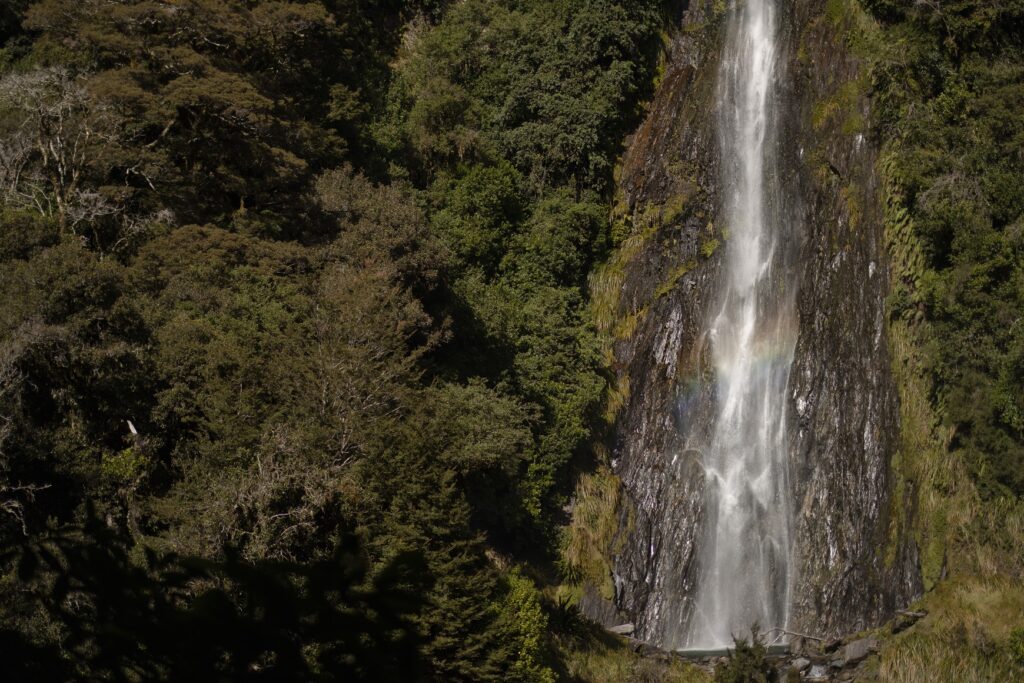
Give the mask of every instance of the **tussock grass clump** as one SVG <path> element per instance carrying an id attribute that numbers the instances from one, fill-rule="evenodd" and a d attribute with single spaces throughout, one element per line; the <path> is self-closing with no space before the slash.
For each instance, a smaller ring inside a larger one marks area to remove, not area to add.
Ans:
<path id="1" fill-rule="evenodd" d="M 614 327 L 613 334 L 615 340 L 627 340 L 631 338 L 645 318 L 648 312 L 647 307 L 643 307 L 621 318 Z"/>
<path id="2" fill-rule="evenodd" d="M 1024 674 L 1019 668 L 1013 673 L 1014 667 L 1002 657 L 993 657 L 959 643 L 953 643 L 945 639 L 935 638 L 931 639 L 917 639 L 893 650 L 883 661 L 880 672 L 880 679 L 889 683 L 919 683 L 923 681 L 956 681 L 960 683 L 975 683 L 1019 680 L 1018 676 Z"/>
<path id="3" fill-rule="evenodd" d="M 627 266 L 642 250 L 647 241 L 654 234 L 654 229 L 650 228 L 628 236 L 606 263 L 602 265 L 589 276 L 592 318 L 599 333 L 606 336 L 611 335 L 618 315 L 619 299 L 625 280 Z"/>
<path id="4" fill-rule="evenodd" d="M 593 629 L 586 634 L 574 639 L 564 639 L 559 648 L 563 663 L 565 680 L 582 681 L 589 683 L 711 683 L 712 679 L 709 674 L 691 664 L 675 659 L 667 660 L 644 657 L 634 652 L 623 639 Z"/>
<path id="5" fill-rule="evenodd" d="M 907 683 L 925 681 L 987 682 L 1024 680 L 1024 588 L 1016 581 L 1003 577 L 973 578 L 953 578 L 942 583 L 921 601 L 920 606 L 929 611 L 929 615 L 912 629 L 891 639 L 882 650 L 879 674 L 882 681 L 893 683 Z"/>
<path id="6" fill-rule="evenodd" d="M 697 264 L 691 260 L 682 264 L 672 271 L 669 276 L 655 291 L 655 296 L 659 298 L 667 295 L 673 291 L 680 280 L 688 273 L 695 268 Z"/>
<path id="7" fill-rule="evenodd" d="M 572 519 L 567 530 L 562 562 L 563 570 L 570 582 L 577 584 L 587 583 L 594 586 L 603 598 L 611 600 L 615 595 L 611 577 L 610 559 L 618 549 L 616 545 L 619 526 L 619 512 L 622 493 L 619 479 L 604 465 L 594 472 L 581 476 L 576 487 Z"/>

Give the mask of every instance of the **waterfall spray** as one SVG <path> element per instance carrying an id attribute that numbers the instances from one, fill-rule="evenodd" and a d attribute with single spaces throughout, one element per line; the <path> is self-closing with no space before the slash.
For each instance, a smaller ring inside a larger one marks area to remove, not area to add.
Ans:
<path id="1" fill-rule="evenodd" d="M 734 636 L 747 636 L 755 623 L 763 629 L 785 626 L 790 598 L 791 511 L 787 475 L 786 390 L 795 347 L 796 326 L 791 261 L 792 243 L 777 166 L 777 28 L 773 0 L 747 0 L 734 7 L 718 80 L 718 136 L 721 156 L 722 226 L 728 237 L 718 303 L 711 312 L 707 328 L 715 377 L 716 416 L 709 443 L 691 444 L 701 453 L 705 474 L 704 500 L 706 521 L 698 557 L 700 571 L 684 645 L 692 649 L 730 646 Z"/>

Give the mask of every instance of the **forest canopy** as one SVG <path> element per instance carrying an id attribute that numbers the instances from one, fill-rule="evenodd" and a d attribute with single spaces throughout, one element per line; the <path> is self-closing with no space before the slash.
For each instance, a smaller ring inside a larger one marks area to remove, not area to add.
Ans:
<path id="1" fill-rule="evenodd" d="M 586 274 L 610 249 L 608 218 L 613 166 L 652 81 L 666 9 L 656 1 L 521 2 L 265 1 L 44 0 L 4 5 L 0 18 L 0 223 L 0 533 L 5 549 L 3 639 L 21 650 L 20 675 L 41 679 L 176 680 L 211 674 L 294 680 L 554 680 L 545 609 L 533 580 L 509 565 L 554 566 L 573 460 L 594 435 L 606 383 L 586 307 Z M 237 641 L 214 637 L 223 629 L 238 631 Z"/>

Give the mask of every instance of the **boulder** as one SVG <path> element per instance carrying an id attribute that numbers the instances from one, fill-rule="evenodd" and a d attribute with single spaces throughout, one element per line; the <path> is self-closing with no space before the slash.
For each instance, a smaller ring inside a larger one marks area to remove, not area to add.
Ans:
<path id="1" fill-rule="evenodd" d="M 635 629 L 634 624 L 630 623 L 608 627 L 607 630 L 612 633 L 618 635 L 629 636 L 633 634 Z"/>
<path id="2" fill-rule="evenodd" d="M 849 666 L 854 665 L 862 661 L 870 655 L 878 650 L 878 642 L 876 638 L 865 638 L 850 642 L 842 649 L 842 659 L 845 666 Z"/>
<path id="3" fill-rule="evenodd" d="M 817 664 L 812 666 L 806 676 L 806 680 L 810 681 L 827 680 L 829 676 L 828 668 L 825 665 Z"/>

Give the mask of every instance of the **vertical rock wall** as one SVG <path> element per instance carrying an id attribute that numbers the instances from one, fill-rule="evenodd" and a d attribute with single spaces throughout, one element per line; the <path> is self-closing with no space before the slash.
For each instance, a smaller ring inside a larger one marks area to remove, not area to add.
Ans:
<path id="1" fill-rule="evenodd" d="M 699 422 L 710 429 L 711 403 L 697 376 L 707 371 L 702 356 L 703 311 L 714 297 L 721 252 L 711 248 L 723 237 L 715 226 L 717 145 L 715 140 L 714 97 L 720 18 L 709 3 L 694 4 L 686 11 L 680 30 L 674 35 L 665 75 L 646 121 L 631 141 L 623 165 L 620 188 L 639 253 L 628 263 L 619 302 L 619 317 L 641 315 L 633 333 L 615 344 L 616 369 L 620 384 L 629 386 L 629 395 L 618 416 L 612 464 L 623 483 L 625 506 L 621 516 L 623 542 L 614 561 L 616 603 L 637 626 L 637 636 L 660 645 L 674 638 L 673 627 L 685 624 L 697 570 L 694 559 L 702 514 L 703 476 L 696 454 L 685 451 L 682 420 Z"/>
<path id="2" fill-rule="evenodd" d="M 887 279 L 875 164 L 877 156 L 866 131 L 868 109 L 858 61 L 843 45 L 844 17 L 825 18 L 825 0 L 801 0 L 780 5 L 786 63 L 785 91 L 790 110 L 781 140 L 788 156 L 778 170 L 800 195 L 793 219 L 803 223 L 798 300 L 800 331 L 790 384 L 791 477 L 795 512 L 794 584 L 791 627 L 831 636 L 874 624 L 920 591 L 915 547 L 909 540 L 886 544 L 890 489 L 888 460 L 898 437 L 896 394 L 890 373 L 883 318 Z M 635 254 L 626 267 L 616 316 L 633 321 L 615 344 L 615 373 L 627 397 L 617 416 L 612 463 L 624 489 L 619 550 L 613 559 L 616 607 L 637 626 L 637 636 L 657 644 L 674 646 L 688 619 L 696 573 L 695 552 L 702 521 L 703 474 L 697 457 L 681 441 L 682 426 L 693 432 L 710 429 L 713 409 L 703 333 L 707 307 L 714 299 L 725 233 L 716 222 L 718 205 L 714 96 L 724 8 L 713 0 L 693 0 L 673 37 L 666 70 L 647 119 L 630 141 L 620 177 L 620 219 L 631 226 L 630 248 Z M 594 603 L 584 606 L 594 615 L 610 613 Z"/>
<path id="3" fill-rule="evenodd" d="M 798 123 L 795 165 L 800 173 L 807 228 L 801 250 L 803 269 L 799 296 L 800 334 L 791 377 L 791 469 L 795 495 L 797 580 L 792 609 L 792 626 L 832 635 L 873 626 L 921 592 L 916 548 L 910 539 L 897 539 L 895 548 L 887 546 L 891 492 L 890 458 L 899 445 L 898 405 L 885 332 L 885 299 L 888 288 L 888 258 L 885 252 L 876 149 L 870 138 L 866 74 L 861 63 L 844 44 L 855 29 L 853 12 L 824 14 L 824 2 L 797 1 L 793 16 L 792 65 L 794 77 L 793 121 Z"/>

